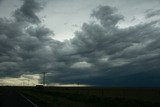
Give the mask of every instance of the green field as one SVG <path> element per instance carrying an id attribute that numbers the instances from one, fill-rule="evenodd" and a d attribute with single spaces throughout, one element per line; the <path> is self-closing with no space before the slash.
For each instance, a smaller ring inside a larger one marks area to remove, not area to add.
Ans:
<path id="1" fill-rule="evenodd" d="M 38 107 L 160 107 L 160 89 L 146 88 L 105 88 L 85 87 L 2 87 L 0 92 L 7 89 L 7 88 L 11 88 L 19 91 L 35 103 L 39 105 Z"/>

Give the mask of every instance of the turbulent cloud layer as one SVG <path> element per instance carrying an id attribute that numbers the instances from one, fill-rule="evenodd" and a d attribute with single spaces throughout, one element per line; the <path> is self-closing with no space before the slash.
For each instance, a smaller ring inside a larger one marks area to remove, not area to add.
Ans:
<path id="1" fill-rule="evenodd" d="M 40 20 L 36 14 L 35 13 L 40 11 L 42 8 L 42 4 L 39 4 L 41 3 L 34 1 L 36 0 L 23 0 L 24 2 L 22 6 L 20 7 L 22 8 L 17 9 L 14 14 L 14 18 L 15 17 L 17 21 L 25 21 L 33 23 L 39 23 L 40 21 Z"/>
<path id="2" fill-rule="evenodd" d="M 0 18 L 0 74 L 1 78 L 6 77 L 19 77 L 24 74 L 39 74 L 43 72 L 47 72 L 47 83 L 78 83 L 101 86 L 159 86 L 160 78 L 159 80 L 160 75 L 159 71 L 160 55 L 159 56 L 160 50 L 160 38 L 159 21 L 154 21 L 137 25 L 135 26 L 122 29 L 118 28 L 117 25 L 119 21 L 123 20 L 123 16 L 118 14 L 116 8 L 108 6 L 100 6 L 92 12 L 91 17 L 95 18 L 99 22 L 94 22 L 84 23 L 80 31 L 75 32 L 75 36 L 73 39 L 62 42 L 54 40 L 50 37 L 54 33 L 40 23 L 40 18 L 36 15 L 42 8 L 44 4 L 34 0 L 23 0 L 24 2 L 22 6 L 14 12 L 12 20 L 4 18 Z"/>
<path id="3" fill-rule="evenodd" d="M 146 11 L 147 15 L 146 13 L 146 18 L 150 18 L 155 16 L 159 16 L 160 14 L 160 10 L 150 10 Z"/>

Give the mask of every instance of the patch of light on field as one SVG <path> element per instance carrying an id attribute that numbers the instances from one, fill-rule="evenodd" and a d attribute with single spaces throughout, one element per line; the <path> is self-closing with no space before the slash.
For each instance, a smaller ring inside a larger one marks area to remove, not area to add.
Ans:
<path id="1" fill-rule="evenodd" d="M 83 84 L 63 84 L 55 83 L 53 84 L 49 84 L 49 86 L 53 86 L 62 87 L 89 87 L 91 85 Z"/>

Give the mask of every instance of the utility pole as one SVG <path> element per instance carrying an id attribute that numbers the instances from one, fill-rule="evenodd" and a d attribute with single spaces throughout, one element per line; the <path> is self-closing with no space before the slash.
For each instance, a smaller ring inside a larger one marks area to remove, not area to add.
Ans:
<path id="1" fill-rule="evenodd" d="M 45 87 L 45 76 L 46 72 L 43 72 L 43 84 Z"/>

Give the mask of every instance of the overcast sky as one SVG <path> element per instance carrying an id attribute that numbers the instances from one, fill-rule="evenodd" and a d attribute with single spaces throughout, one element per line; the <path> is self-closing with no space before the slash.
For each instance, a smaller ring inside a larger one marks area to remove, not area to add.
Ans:
<path id="1" fill-rule="evenodd" d="M 159 67 L 160 61 L 160 19 L 160 0 L 82 0 L 5 0 L 0 0 L 0 77 L 1 81 L 0 84 L 12 84 L 15 80 L 19 86 L 23 81 L 29 79 L 32 85 L 40 83 L 42 77 L 39 75 L 46 71 L 46 80 L 47 84 L 71 84 L 78 83 L 86 85 L 105 86 L 153 86 L 159 87 L 160 77 Z"/>

